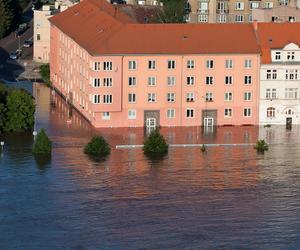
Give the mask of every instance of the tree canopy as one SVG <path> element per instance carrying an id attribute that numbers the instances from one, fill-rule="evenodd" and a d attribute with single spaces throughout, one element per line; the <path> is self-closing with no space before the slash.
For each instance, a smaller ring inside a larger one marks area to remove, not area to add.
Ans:
<path id="1" fill-rule="evenodd" d="M 157 12 L 155 20 L 156 21 L 160 23 L 184 23 L 186 15 L 190 12 L 188 0 L 162 0 L 160 1 L 163 5 L 163 7 L 161 10 Z"/>

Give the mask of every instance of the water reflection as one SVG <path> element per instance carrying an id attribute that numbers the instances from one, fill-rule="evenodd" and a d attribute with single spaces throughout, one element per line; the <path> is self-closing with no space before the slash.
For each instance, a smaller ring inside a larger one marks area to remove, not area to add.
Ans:
<path id="1" fill-rule="evenodd" d="M 123 150 L 115 150 L 115 144 L 142 144 L 146 132 L 142 129 L 127 128 L 115 129 L 95 129 L 74 110 L 70 112 L 70 108 L 58 94 L 51 95 L 50 90 L 38 84 L 36 92 L 39 96 L 37 114 L 38 128 L 45 127 L 54 143 L 51 163 L 40 168 L 31 153 L 33 138 L 32 134 L 16 135 L 0 135 L 6 142 L 3 156 L 0 160 L 0 249 L 59 249 L 63 246 L 67 249 L 73 249 L 80 246 L 89 249 L 213 249 L 217 248 L 234 249 L 256 248 L 267 249 L 284 249 L 288 246 L 296 250 L 300 243 L 300 223 L 298 219 L 300 215 L 300 170 L 298 166 L 300 158 L 300 126 L 294 126 L 290 132 L 283 127 L 260 128 L 256 127 L 218 127 L 209 133 L 200 127 L 180 128 L 162 128 L 161 132 L 169 143 L 179 144 L 184 143 L 254 143 L 259 137 L 271 143 L 270 150 L 264 155 L 257 155 L 252 146 L 236 147 L 212 147 L 203 154 L 199 148 L 170 148 L 168 155 L 159 161 L 152 161 L 145 157 L 141 149 Z M 111 154 L 105 162 L 93 162 L 82 152 L 82 148 L 94 134 L 103 134 L 113 147 Z"/>

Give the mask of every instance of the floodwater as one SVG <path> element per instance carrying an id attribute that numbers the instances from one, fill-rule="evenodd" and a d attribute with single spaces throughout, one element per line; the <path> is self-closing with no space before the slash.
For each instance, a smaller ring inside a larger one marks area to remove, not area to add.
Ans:
<path id="1" fill-rule="evenodd" d="M 294 126 L 290 132 L 283 127 L 260 128 L 256 127 L 221 127 L 211 131 L 205 131 L 200 128 L 165 128 L 161 130 L 169 143 L 253 143 L 259 138 L 265 138 L 270 144 L 270 150 L 263 155 L 258 155 L 251 146 L 229 147 L 213 147 L 203 154 L 199 148 L 171 148 L 168 155 L 164 159 L 152 161 L 144 156 L 141 149 L 113 149 L 118 144 L 141 144 L 144 137 L 144 129 L 93 129 L 75 110 L 70 115 L 70 110 L 58 95 L 51 96 L 49 89 L 38 85 L 36 90 L 37 96 L 37 128 L 45 127 L 53 142 L 54 146 L 51 162 L 36 162 L 31 153 L 33 138 L 32 134 L 14 135 L 0 135 L 0 139 L 6 142 L 0 158 L 0 249 L 178 249 L 300 249 L 300 126 Z M 111 155 L 103 162 L 94 162 L 82 153 L 82 148 L 94 134 L 104 135 L 113 147 Z"/>

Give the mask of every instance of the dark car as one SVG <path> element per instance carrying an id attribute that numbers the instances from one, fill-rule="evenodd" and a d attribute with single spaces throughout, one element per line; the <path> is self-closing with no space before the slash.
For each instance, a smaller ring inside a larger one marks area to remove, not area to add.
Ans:
<path id="1" fill-rule="evenodd" d="M 30 48 L 33 44 L 34 43 L 30 40 L 26 40 L 23 45 L 23 47 L 28 48 Z"/>
<path id="2" fill-rule="evenodd" d="M 19 56 L 19 53 L 15 52 L 14 52 L 10 53 L 10 54 L 9 58 L 13 60 L 17 60 Z"/>

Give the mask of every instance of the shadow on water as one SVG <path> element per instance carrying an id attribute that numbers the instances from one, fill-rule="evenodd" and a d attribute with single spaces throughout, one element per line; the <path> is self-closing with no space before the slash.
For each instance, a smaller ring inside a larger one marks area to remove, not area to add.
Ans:
<path id="1" fill-rule="evenodd" d="M 50 156 L 34 156 L 37 168 L 42 171 L 46 171 L 45 170 L 51 167 L 51 161 L 52 157 Z"/>

